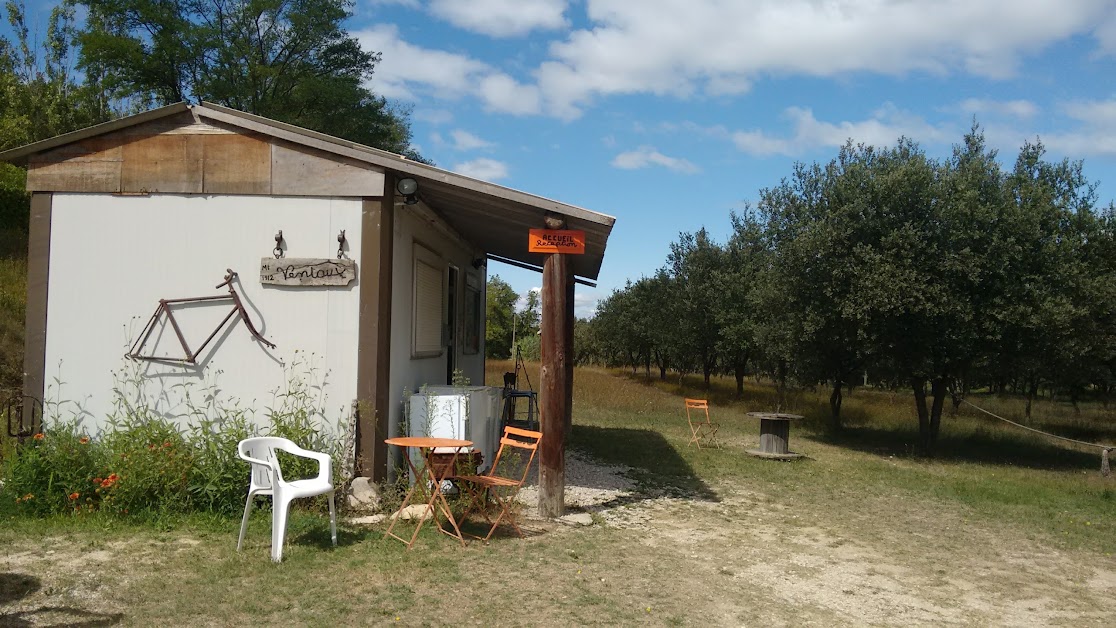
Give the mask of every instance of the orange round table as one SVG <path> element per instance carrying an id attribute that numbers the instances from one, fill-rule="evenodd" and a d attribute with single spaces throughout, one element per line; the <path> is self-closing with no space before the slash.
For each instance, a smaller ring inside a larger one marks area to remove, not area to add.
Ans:
<path id="1" fill-rule="evenodd" d="M 427 480 L 433 484 L 425 512 L 429 512 L 439 530 L 448 535 L 458 539 L 465 546 L 464 538 L 441 489 L 442 482 L 456 467 L 456 459 L 462 448 L 473 446 L 473 441 L 432 437 L 417 437 L 407 436 L 386 439 L 385 444 L 419 450 L 423 465 L 417 469 L 410 455 L 404 455 L 415 480 L 385 533 L 385 537 L 390 536 L 407 544 L 408 549 L 412 548 L 425 519 L 425 515 L 418 518 L 418 523 L 409 541 L 391 532 L 400 519 L 400 515 L 409 504 L 420 482 Z M 436 448 L 448 448 L 453 450 L 453 458 L 450 465 L 444 467 L 440 478 L 431 459 Z M 440 510 L 452 527 L 452 532 L 446 530 L 436 521 Z"/>

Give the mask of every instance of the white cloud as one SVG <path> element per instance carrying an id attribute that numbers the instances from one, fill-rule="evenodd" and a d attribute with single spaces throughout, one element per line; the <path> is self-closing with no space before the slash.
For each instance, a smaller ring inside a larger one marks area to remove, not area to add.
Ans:
<path id="1" fill-rule="evenodd" d="M 1070 131 L 1041 135 L 1040 139 L 1046 147 L 1061 154 L 1076 158 L 1087 156 L 1116 156 L 1116 98 L 1098 101 L 1078 101 L 1065 104 L 1062 109 L 1067 117 L 1077 121 L 1079 127 Z"/>
<path id="2" fill-rule="evenodd" d="M 494 73 L 486 76 L 478 82 L 478 93 L 488 109 L 496 111 L 518 115 L 536 114 L 541 112 L 541 96 L 538 86 L 522 84 L 506 74 L 500 73 Z"/>
<path id="3" fill-rule="evenodd" d="M 412 114 L 413 119 L 427 122 L 434 125 L 441 125 L 448 124 L 453 121 L 454 116 L 451 111 L 444 109 L 423 109 L 416 109 Z"/>
<path id="4" fill-rule="evenodd" d="M 382 52 L 382 59 L 369 84 L 376 93 L 393 99 L 416 100 L 423 98 L 456 99 L 469 95 L 478 97 L 490 111 L 520 115 L 540 112 L 541 106 L 538 88 L 531 85 L 523 85 L 487 64 L 465 55 L 416 46 L 401 39 L 395 25 L 382 25 L 354 33 L 364 50 Z"/>
<path id="5" fill-rule="evenodd" d="M 544 59 L 527 75 L 517 76 L 464 54 L 419 47 L 403 41 L 394 26 L 380 26 L 357 33 L 367 49 L 384 51 L 383 61 L 373 80 L 374 89 L 392 98 L 477 98 L 490 111 L 520 115 L 545 114 L 573 120 L 598 99 L 614 95 L 643 94 L 681 98 L 742 94 L 757 87 L 763 79 L 796 76 L 831 78 L 862 73 L 895 76 L 923 73 L 944 76 L 963 74 L 996 79 L 1015 76 L 1022 60 L 1070 37 L 1093 34 L 1100 49 L 1116 53 L 1116 5 L 1109 0 L 943 0 L 933 3 L 898 0 L 585 0 L 586 26 L 570 31 L 550 43 Z M 502 36 L 542 29 L 566 28 L 567 0 L 434 0 L 428 9 L 464 29 Z M 1015 101 L 1004 114 L 1026 116 L 1025 101 Z M 992 103 L 974 100 L 970 105 L 988 106 Z"/>
<path id="6" fill-rule="evenodd" d="M 380 25 L 371 29 L 359 31 L 354 34 L 365 50 L 383 52 L 383 58 L 371 80 L 371 86 L 377 94 L 392 98 L 415 100 L 417 89 L 437 92 L 440 97 L 459 97 L 469 92 L 477 76 L 490 70 L 486 64 L 463 55 L 418 47 L 399 39 L 398 29 L 393 25 Z"/>
<path id="7" fill-rule="evenodd" d="M 493 147 L 492 143 L 464 130 L 457 129 L 450 132 L 454 143 L 453 148 L 459 151 L 467 151 Z"/>
<path id="8" fill-rule="evenodd" d="M 1116 53 L 1116 11 L 1108 17 L 1108 19 L 1100 24 L 1094 32 L 1102 54 L 1112 54 Z"/>
<path id="9" fill-rule="evenodd" d="M 621 169 L 632 170 L 646 168 L 654 165 L 661 166 L 674 171 L 687 174 L 695 174 L 701 170 L 688 160 L 666 156 L 649 146 L 641 146 L 637 150 L 625 152 L 618 155 L 612 160 L 611 165 Z"/>
<path id="10" fill-rule="evenodd" d="M 513 37 L 525 35 L 535 30 L 553 30 L 568 26 L 564 14 L 567 4 L 566 0 L 433 0 L 428 8 L 432 14 L 462 29 L 494 37 Z"/>
<path id="11" fill-rule="evenodd" d="M 948 142 L 952 138 L 950 129 L 931 125 L 921 118 L 897 109 L 889 103 L 874 112 L 871 118 L 859 121 L 825 122 L 817 120 L 810 108 L 790 107 L 785 112 L 785 116 L 792 121 L 793 133 L 785 137 L 773 136 L 761 130 L 738 131 L 732 134 L 732 140 L 741 151 L 756 155 L 784 155 L 793 157 L 818 148 L 842 146 L 850 138 L 855 143 L 863 143 L 876 146 L 892 145 L 900 136 L 906 136 L 923 143 L 935 143 Z"/>
<path id="12" fill-rule="evenodd" d="M 836 76 L 852 72 L 900 75 L 916 72 L 943 74 L 961 71 L 984 77 L 999 78 L 1013 76 L 1022 57 L 1075 34 L 1091 32 L 1097 23 L 1116 14 L 1111 4 L 1093 0 L 1067 0 L 1055 3 L 1039 0 L 945 0 L 931 4 L 901 0 L 850 0 L 821 2 L 814 0 L 589 0 L 586 7 L 592 28 L 574 31 L 563 41 L 550 45 L 551 58 L 536 70 L 549 112 L 570 119 L 597 97 L 633 93 L 669 94 L 684 97 L 694 93 L 731 94 L 747 91 L 756 79 L 772 75 Z"/>
<path id="13" fill-rule="evenodd" d="M 595 316 L 600 297 L 599 291 L 579 286 L 575 287 L 574 302 L 574 313 L 577 318 L 591 318 Z"/>
<path id="14" fill-rule="evenodd" d="M 959 107 L 963 113 L 976 115 L 983 114 L 989 114 L 1014 117 L 1022 119 L 1033 118 L 1039 111 L 1039 107 L 1032 102 L 1025 100 L 995 101 L 997 100 L 969 98 L 961 102 Z"/>
<path id="15" fill-rule="evenodd" d="M 1092 126 L 1099 126 L 1111 128 L 1116 127 L 1116 98 L 1105 101 L 1082 101 L 1067 103 L 1064 107 L 1066 114 L 1072 118 Z"/>
<path id="16" fill-rule="evenodd" d="M 466 176 L 486 181 L 495 181 L 507 178 L 509 173 L 508 167 L 506 163 L 492 159 L 485 158 L 476 159 L 456 164 L 450 170 Z"/>

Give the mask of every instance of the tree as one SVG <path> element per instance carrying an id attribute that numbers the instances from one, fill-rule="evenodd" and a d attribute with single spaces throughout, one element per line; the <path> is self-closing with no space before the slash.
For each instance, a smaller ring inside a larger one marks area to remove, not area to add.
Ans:
<path id="1" fill-rule="evenodd" d="M 41 51 L 32 46 L 32 35 L 27 25 L 23 4 L 9 0 L 5 5 L 8 21 L 15 36 L 14 43 L 0 37 L 0 150 L 16 147 L 105 121 L 110 117 L 106 104 L 100 100 L 95 91 L 76 82 L 70 72 L 73 65 L 71 42 L 74 25 L 74 11 L 67 5 L 57 6 L 51 11 Z"/>
<path id="2" fill-rule="evenodd" d="M 865 218 L 870 216 L 872 169 L 877 155 L 872 147 L 847 143 L 827 166 L 796 167 L 792 179 L 762 193 L 760 206 L 767 218 L 768 237 L 776 243 L 762 296 L 766 301 L 760 311 L 778 314 L 765 320 L 766 326 L 780 328 L 768 331 L 780 360 L 786 361 L 798 380 L 806 384 L 827 383 L 831 386 L 830 403 L 831 428 L 840 429 L 843 391 L 866 366 L 868 329 L 854 288 L 859 274 L 869 272 L 860 255 L 878 237 L 876 224 Z"/>
<path id="3" fill-rule="evenodd" d="M 342 26 L 352 14 L 352 0 L 75 0 L 89 10 L 86 25 L 76 36 L 81 45 L 81 69 L 97 77 L 108 92 L 118 96 L 137 96 L 164 105 L 191 99 L 209 101 L 422 160 L 410 145 L 411 133 L 406 111 L 395 108 L 364 86 L 381 55 L 364 51 Z"/>
<path id="4" fill-rule="evenodd" d="M 631 366 L 633 374 L 649 351 L 649 339 L 646 328 L 639 323 L 640 308 L 633 294 L 633 284 L 629 280 L 623 289 L 614 291 L 607 297 L 598 303 L 597 313 L 593 320 L 596 336 L 611 365 Z"/>
<path id="5" fill-rule="evenodd" d="M 511 356 L 512 346 L 512 334 L 515 304 L 518 300 L 518 296 L 508 283 L 504 281 L 496 274 L 487 279 L 486 294 L 486 309 L 485 354 L 487 358 L 498 359 L 506 359 Z"/>
<path id="6" fill-rule="evenodd" d="M 73 26 L 73 9 L 65 5 L 55 7 L 51 12 L 41 50 L 32 46 L 32 34 L 27 26 L 23 3 L 8 1 L 5 5 L 6 18 L 15 37 L 14 42 L 0 36 L 0 151 L 51 137 L 107 120 L 110 114 L 94 89 L 77 83 L 70 73 L 73 63 L 70 42 Z M 0 229 L 27 232 L 30 196 L 25 191 L 25 170 L 6 164 L 0 164 Z"/>
<path id="7" fill-rule="evenodd" d="M 997 309 L 999 334 L 993 352 L 998 380 L 1020 379 L 1027 399 L 1026 416 L 1030 416 L 1032 402 L 1043 383 L 1068 390 L 1075 401 L 1079 390 L 1104 374 L 1111 350 L 1111 301 L 1105 301 L 1111 290 L 1111 259 L 1104 249 L 1109 237 L 1092 209 L 1096 188 L 1085 179 L 1080 162 L 1049 163 L 1043 159 L 1045 150 L 1041 143 L 1026 142 L 1020 150 L 1013 169 L 1004 180 L 1007 219 L 1004 223 L 1004 301 Z"/>
<path id="8" fill-rule="evenodd" d="M 717 276 L 720 297 L 714 314 L 719 330 L 718 351 L 726 368 L 731 370 L 736 382 L 736 392 L 738 399 L 744 394 L 744 382 L 748 361 L 756 351 L 756 335 L 757 317 L 754 305 L 757 284 L 769 261 L 768 251 L 763 236 L 763 226 L 752 213 L 741 216 L 734 214 L 730 216 L 733 233 L 725 247 L 724 264 Z"/>
<path id="9" fill-rule="evenodd" d="M 685 366 L 687 361 L 695 365 L 702 373 L 705 386 L 709 388 L 711 376 L 718 363 L 719 328 L 716 316 L 721 298 L 718 282 L 718 272 L 724 262 L 724 250 L 712 240 L 704 228 L 693 234 L 685 233 L 679 235 L 679 240 L 671 245 L 671 250 L 667 260 L 667 271 L 675 282 L 678 308 L 677 335 L 683 342 L 682 346 L 687 348 L 686 353 L 677 355 L 679 366 Z"/>

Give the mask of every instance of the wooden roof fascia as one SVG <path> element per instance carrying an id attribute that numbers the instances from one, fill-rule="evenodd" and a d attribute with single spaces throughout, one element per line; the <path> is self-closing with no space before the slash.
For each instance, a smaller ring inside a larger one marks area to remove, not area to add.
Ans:
<path id="1" fill-rule="evenodd" d="M 565 215 L 608 227 L 612 227 L 616 221 L 614 217 L 457 174 L 411 160 L 399 155 L 346 140 L 206 102 L 192 107 L 196 114 L 299 144 L 338 154 L 342 154 L 393 171 L 510 201 Z"/>
<path id="2" fill-rule="evenodd" d="M 30 156 L 64 145 L 131 127 L 174 115 L 189 112 L 191 107 L 184 101 L 159 108 L 95 125 L 5 151 L 0 152 L 0 162 L 8 162 L 17 165 L 26 165 Z"/>

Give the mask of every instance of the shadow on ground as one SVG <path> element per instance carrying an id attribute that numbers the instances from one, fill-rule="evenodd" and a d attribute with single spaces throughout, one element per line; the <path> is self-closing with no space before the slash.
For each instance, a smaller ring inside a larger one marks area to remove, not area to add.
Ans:
<path id="1" fill-rule="evenodd" d="M 0 611 L 0 626 L 9 627 L 39 626 L 45 625 L 83 627 L 106 626 L 117 625 L 123 618 L 123 613 L 102 613 L 66 606 L 41 606 L 24 610 L 8 610 Z M 0 605 L 9 606 L 41 590 L 41 582 L 38 578 L 24 574 L 6 572 L 0 574 Z"/>
<path id="2" fill-rule="evenodd" d="M 632 502 L 647 498 L 651 494 L 665 492 L 673 496 L 710 501 L 719 501 L 717 494 L 697 475 L 689 464 L 660 433 L 647 429 L 615 428 L 579 425 L 574 425 L 569 438 L 569 445 L 582 451 L 605 463 L 632 467 L 634 478 L 644 490 L 626 501 Z"/>
<path id="3" fill-rule="evenodd" d="M 1082 451 L 1008 434 L 978 431 L 964 436 L 941 436 L 937 444 L 934 457 L 938 460 L 1022 467 L 1045 470 L 1067 470 L 1094 471 L 1100 468 L 1100 451 Z M 914 430 L 901 430 L 866 427 L 848 427 L 835 435 L 815 435 L 814 439 L 837 446 L 882 456 L 913 457 L 917 455 L 918 432 Z"/>

